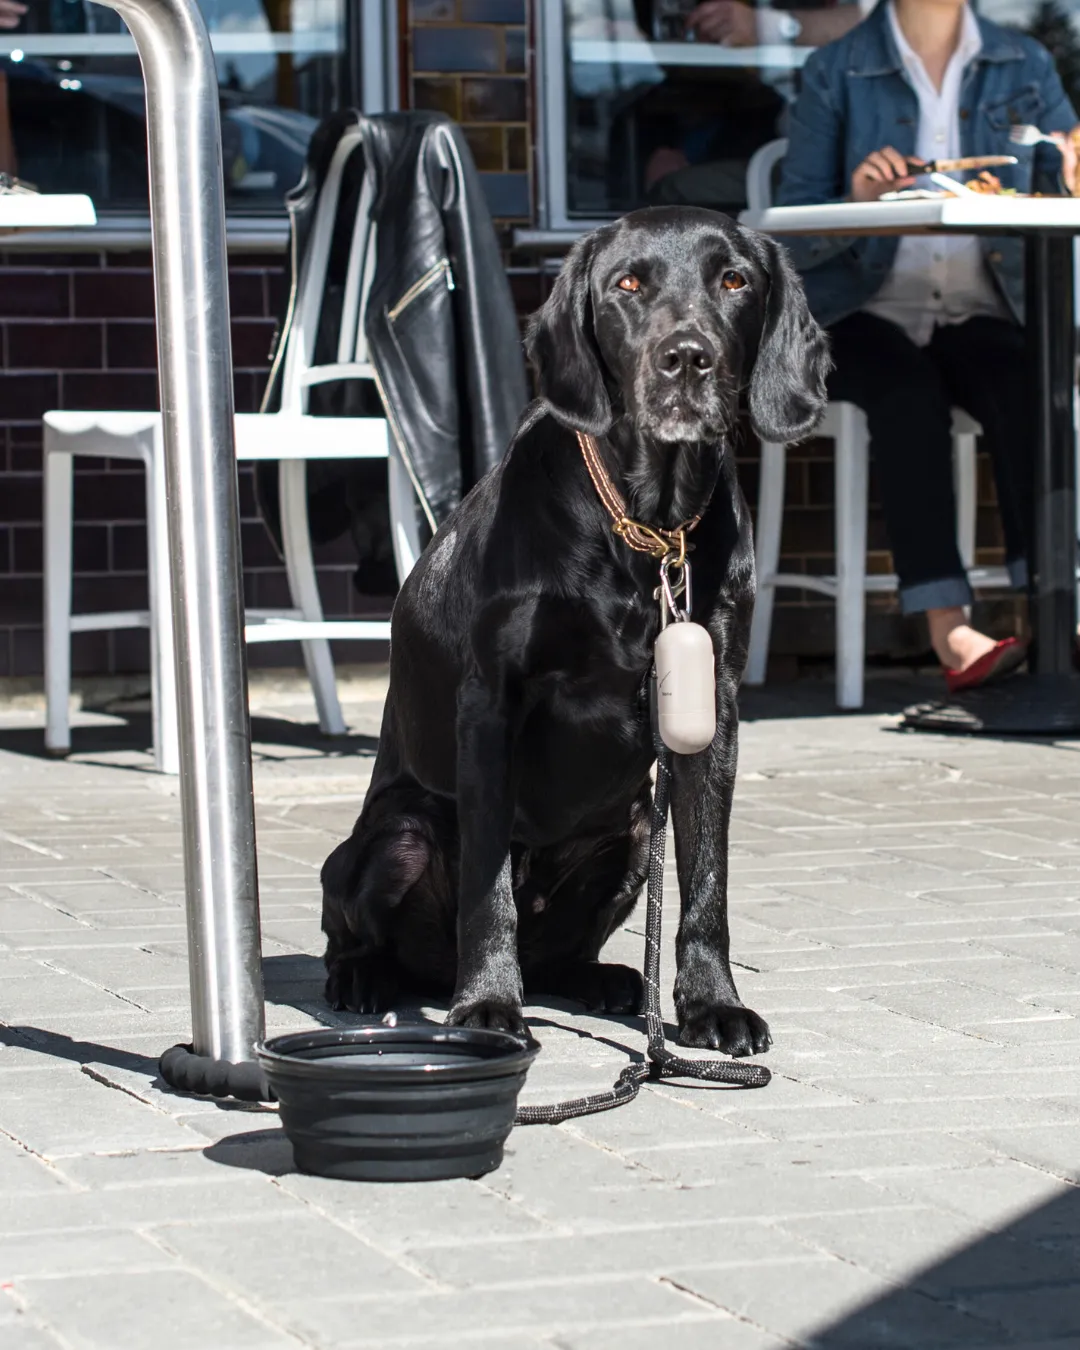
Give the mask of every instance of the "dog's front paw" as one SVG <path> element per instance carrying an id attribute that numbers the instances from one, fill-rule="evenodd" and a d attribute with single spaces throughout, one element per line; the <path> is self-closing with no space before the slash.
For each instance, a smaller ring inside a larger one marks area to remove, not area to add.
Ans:
<path id="1" fill-rule="evenodd" d="M 455 1003 L 446 1017 L 446 1025 L 482 1029 L 490 1029 L 506 1032 L 525 1039 L 528 1035 L 520 1003 L 509 999 L 487 998 L 474 1000 L 463 1000 Z"/>
<path id="2" fill-rule="evenodd" d="M 343 953 L 331 955 L 328 951 L 326 961 L 328 973 L 325 988 L 326 1001 L 333 1010 L 367 1014 L 380 1014 L 391 1008 L 397 993 L 397 977 L 384 953 Z"/>
<path id="3" fill-rule="evenodd" d="M 766 1052 L 772 1043 L 768 1025 L 758 1014 L 738 1004 L 699 1005 L 689 1007 L 679 1016 L 679 1042 L 685 1046 L 717 1049 L 737 1058 Z"/>

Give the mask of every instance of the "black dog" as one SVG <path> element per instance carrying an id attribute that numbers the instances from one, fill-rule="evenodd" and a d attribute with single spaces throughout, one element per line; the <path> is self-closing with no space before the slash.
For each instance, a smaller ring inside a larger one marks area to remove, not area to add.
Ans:
<path id="1" fill-rule="evenodd" d="M 637 971 L 597 962 L 605 941 L 630 913 L 646 876 L 652 749 L 648 689 L 659 618 L 656 561 L 617 538 L 586 469 L 575 431 L 598 437 L 602 459 L 635 520 L 667 529 L 700 514 L 692 542 L 694 617 L 711 631 L 716 657 L 718 727 L 712 746 L 697 755 L 674 756 L 672 806 L 682 904 L 675 1001 L 682 1043 L 743 1055 L 768 1049 L 767 1023 L 740 1002 L 728 963 L 727 844 L 737 747 L 737 696 L 755 587 L 750 521 L 730 453 L 739 397 L 746 387 L 752 424 L 764 439 L 786 442 L 807 435 L 823 410 L 827 347 L 782 248 L 713 211 L 656 207 L 633 214 L 577 242 L 528 336 L 541 396 L 527 411 L 507 455 L 441 528 L 400 592 L 393 616 L 390 688 L 372 783 L 352 836 L 332 853 L 322 871 L 328 1000 L 334 1007 L 380 1012 L 400 989 L 454 991 L 449 1023 L 522 1031 L 523 990 L 559 994 L 616 1012 L 638 1010 L 643 990 Z"/>

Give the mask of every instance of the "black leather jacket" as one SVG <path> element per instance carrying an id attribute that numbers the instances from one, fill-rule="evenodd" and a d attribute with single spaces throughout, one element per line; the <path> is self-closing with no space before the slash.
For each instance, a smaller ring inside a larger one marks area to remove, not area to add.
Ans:
<path id="1" fill-rule="evenodd" d="M 277 354 L 283 350 L 293 310 L 291 298 L 313 224 L 318 196 L 339 140 L 346 131 L 360 130 L 363 144 L 346 166 L 339 216 L 349 223 L 366 161 L 375 166 L 377 187 L 372 213 L 376 228 L 376 259 L 365 324 L 371 360 L 394 441 L 411 472 L 429 528 L 436 529 L 466 493 L 504 454 L 528 395 L 519 326 L 497 241 L 473 161 L 458 126 L 440 114 L 407 111 L 367 117 L 352 109 L 332 115 L 314 132 L 303 177 L 286 200 L 291 222 L 290 303 L 277 338 Z M 384 468 L 364 478 L 364 464 L 309 463 L 309 516 L 314 540 L 332 539 L 351 525 L 362 554 L 373 528 L 371 493 Z M 316 360 L 332 360 L 351 232 L 341 227 L 334 238 Z M 342 415 L 380 412 L 364 399 L 365 384 L 351 381 L 313 387 L 310 411 Z M 276 535 L 276 472 L 259 474 L 260 501 L 272 531 Z M 262 409 L 275 411 L 280 394 L 281 361 L 275 358 Z M 385 497 L 381 495 L 375 513 L 385 522 Z M 358 528 L 357 517 L 367 511 L 369 528 Z"/>

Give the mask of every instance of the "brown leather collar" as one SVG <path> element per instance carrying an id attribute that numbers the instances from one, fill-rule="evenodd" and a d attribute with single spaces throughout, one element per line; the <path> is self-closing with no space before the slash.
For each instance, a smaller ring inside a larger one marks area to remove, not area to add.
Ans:
<path id="1" fill-rule="evenodd" d="M 603 464 L 595 439 L 587 433 L 576 431 L 577 437 L 588 472 L 600 499 L 612 519 L 612 531 L 634 550 L 662 559 L 673 553 L 677 555 L 676 562 L 680 566 L 685 558 L 687 547 L 685 535 L 697 526 L 702 517 L 696 516 L 671 530 L 649 526 L 627 517 L 626 504 Z"/>

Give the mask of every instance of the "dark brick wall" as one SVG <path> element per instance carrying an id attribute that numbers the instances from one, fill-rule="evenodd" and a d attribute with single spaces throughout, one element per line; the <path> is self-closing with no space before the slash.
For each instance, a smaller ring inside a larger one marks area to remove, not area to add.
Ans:
<path id="1" fill-rule="evenodd" d="M 0 675 L 36 675 L 42 670 L 42 521 L 41 414 L 50 409 L 140 410 L 158 407 L 152 281 L 149 256 L 134 254 L 17 255 L 0 255 Z M 145 484 L 141 467 L 127 462 L 75 458 L 74 607 L 77 611 L 147 607 Z M 282 265 L 280 256 L 236 258 L 229 267 L 236 410 L 255 411 L 261 398 L 275 316 L 281 309 Z M 239 469 L 245 592 L 249 605 L 265 607 L 288 604 L 284 570 L 257 515 L 249 465 Z M 148 670 L 148 638 L 144 630 L 78 634 L 73 638 L 73 669 L 76 674 L 135 673 Z M 324 604 L 330 618 L 385 612 L 385 603 L 363 601 L 351 585 L 355 562 L 349 540 L 315 550 Z M 299 648 L 277 644 L 250 648 L 252 664 L 297 665 Z M 370 654 L 369 644 L 341 644 L 341 658 Z"/>

